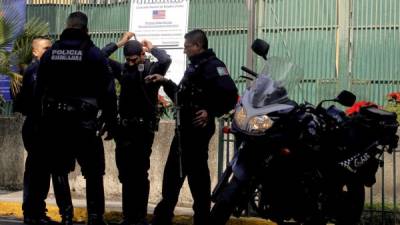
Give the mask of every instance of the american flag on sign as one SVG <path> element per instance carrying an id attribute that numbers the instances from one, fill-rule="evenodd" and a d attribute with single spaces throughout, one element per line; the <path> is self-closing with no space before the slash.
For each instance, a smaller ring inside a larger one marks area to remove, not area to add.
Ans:
<path id="1" fill-rule="evenodd" d="M 153 10 L 152 15 L 152 19 L 165 19 L 166 14 L 165 10 Z"/>

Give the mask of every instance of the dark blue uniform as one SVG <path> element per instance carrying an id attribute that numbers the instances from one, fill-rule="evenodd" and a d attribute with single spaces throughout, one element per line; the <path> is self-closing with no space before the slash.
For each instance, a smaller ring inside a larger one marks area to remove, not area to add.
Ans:
<path id="1" fill-rule="evenodd" d="M 118 79 L 121 85 L 121 90 L 119 98 L 119 108 L 120 122 L 118 134 L 115 138 L 116 142 L 116 162 L 119 172 L 119 178 L 122 185 L 122 191 L 123 213 L 124 220 L 132 224 L 145 221 L 149 194 L 149 188 L 148 171 L 150 167 L 150 158 L 154 136 L 154 132 L 157 128 L 158 124 L 158 108 L 157 110 L 159 84 L 153 83 L 145 83 L 144 78 L 147 76 L 155 73 L 164 75 L 172 61 L 163 49 L 153 48 L 151 51 L 152 55 L 157 58 L 158 62 L 151 62 L 145 59 L 143 71 L 139 71 L 137 65 L 131 66 L 127 64 L 121 64 L 111 60 L 110 62 L 113 72 Z M 117 49 L 116 45 L 112 43 L 101 50 L 108 56 Z"/>
<path id="2" fill-rule="evenodd" d="M 36 86 L 36 76 L 39 65 L 39 61 L 34 59 L 25 72 L 23 78 L 23 84 L 15 102 L 15 110 L 26 116 L 22 130 L 22 137 L 25 148 L 27 152 L 27 156 L 25 164 L 23 198 L 23 203 L 22 207 L 24 212 L 24 221 L 27 223 L 38 223 L 41 219 L 46 218 L 46 205 L 45 200 L 49 191 L 50 181 L 50 171 L 43 157 L 41 157 L 43 149 L 38 143 L 37 128 L 37 124 L 34 123 L 33 114 L 34 91 Z M 53 174 L 52 178 L 57 204 L 64 220 L 68 219 L 72 219 L 72 203 L 69 188 L 68 177 L 66 173 L 57 176 Z"/>
<path id="3" fill-rule="evenodd" d="M 153 225 L 171 225 L 173 215 L 173 211 L 177 203 L 180 190 L 186 176 L 187 176 L 194 202 L 193 206 L 194 214 L 194 225 L 206 225 L 209 223 L 210 199 L 210 177 L 208 165 L 208 150 L 209 142 L 215 130 L 215 117 L 218 117 L 232 110 L 237 100 L 237 89 L 226 68 L 225 64 L 215 56 L 213 51 L 210 49 L 200 54 L 189 58 L 190 63 L 179 86 L 170 81 L 163 86 L 168 96 L 178 102 L 181 108 L 181 128 L 180 132 L 181 140 L 183 174 L 184 176 L 180 178 L 179 171 L 178 140 L 176 133 L 171 146 L 169 156 L 165 167 L 163 180 L 162 193 L 162 199 L 155 209 L 154 214 Z M 192 124 L 196 112 L 203 109 L 207 110 L 209 120 L 206 126 L 202 128 L 196 127 Z M 177 99 L 173 98 L 177 92 Z"/>
<path id="4" fill-rule="evenodd" d="M 36 118 L 40 118 L 40 131 L 43 144 L 46 150 L 46 154 L 49 158 L 48 162 L 53 173 L 64 173 L 70 171 L 77 159 L 86 180 L 87 208 L 90 222 L 102 218 L 104 211 L 104 198 L 103 177 L 105 170 L 104 150 L 101 138 L 96 135 L 98 128 L 97 118 L 100 109 L 107 128 L 112 131 L 116 124 L 116 98 L 113 78 L 108 68 L 107 60 L 98 48 L 94 46 L 88 34 L 78 29 L 65 29 L 56 43 L 43 55 L 39 68 L 35 99 L 37 104 L 35 113 Z"/>

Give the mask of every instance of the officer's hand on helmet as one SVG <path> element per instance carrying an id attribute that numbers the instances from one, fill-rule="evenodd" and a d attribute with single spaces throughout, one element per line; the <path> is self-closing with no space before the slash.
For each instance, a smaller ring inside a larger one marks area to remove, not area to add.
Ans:
<path id="1" fill-rule="evenodd" d="M 152 43 L 148 40 L 145 39 L 141 41 L 141 42 L 143 46 L 143 50 L 146 52 L 150 52 L 153 47 Z"/>
<path id="2" fill-rule="evenodd" d="M 200 110 L 195 113 L 195 118 L 193 120 L 193 125 L 196 127 L 205 127 L 207 125 L 209 118 L 208 119 L 208 114 L 206 110 Z"/>
<path id="3" fill-rule="evenodd" d="M 125 45 L 131 38 L 135 36 L 136 35 L 132 32 L 125 32 L 117 43 L 116 43 L 118 47 L 121 47 Z"/>
<path id="4" fill-rule="evenodd" d="M 163 76 L 159 74 L 151 74 L 153 75 L 149 75 L 144 78 L 146 84 L 147 83 L 161 83 L 161 84 L 166 82 L 169 80 Z"/>

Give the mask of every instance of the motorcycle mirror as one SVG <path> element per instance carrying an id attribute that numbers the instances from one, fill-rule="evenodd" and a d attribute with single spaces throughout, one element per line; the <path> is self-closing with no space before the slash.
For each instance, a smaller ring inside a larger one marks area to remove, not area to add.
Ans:
<path id="1" fill-rule="evenodd" d="M 339 103 L 344 106 L 348 107 L 352 107 L 356 100 L 356 96 L 352 93 L 350 91 L 344 90 L 343 91 L 339 93 L 339 94 L 335 99 L 334 101 Z"/>
<path id="2" fill-rule="evenodd" d="M 266 60 L 268 55 L 269 47 L 270 47 L 268 43 L 263 40 L 259 39 L 256 39 L 252 44 L 251 48 L 253 51 L 253 52 L 262 57 Z"/>

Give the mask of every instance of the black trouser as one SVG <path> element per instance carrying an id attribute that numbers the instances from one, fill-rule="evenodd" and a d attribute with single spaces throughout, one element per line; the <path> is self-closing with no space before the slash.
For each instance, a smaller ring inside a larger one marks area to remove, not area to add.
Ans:
<path id="1" fill-rule="evenodd" d="M 64 174 L 71 171 L 77 161 L 81 167 L 82 173 L 86 180 L 86 187 L 87 209 L 89 218 L 103 218 L 105 204 L 104 195 L 103 176 L 105 171 L 105 166 L 104 149 L 101 137 L 96 136 L 96 130 L 83 126 L 84 124 L 88 124 L 90 121 L 81 122 L 72 118 L 67 118 L 49 117 L 44 119 L 44 124 L 42 128 L 42 140 L 46 149 L 46 154 L 52 173 L 57 174 Z"/>
<path id="2" fill-rule="evenodd" d="M 210 140 L 214 132 L 215 126 L 212 122 L 206 128 L 198 129 L 183 130 L 181 133 L 183 172 L 183 177 L 180 177 L 179 170 L 178 143 L 176 135 L 173 140 L 164 172 L 162 191 L 162 199 L 158 204 L 154 210 L 153 225 L 172 225 L 173 212 L 178 200 L 179 194 L 185 178 L 188 177 L 188 182 L 192 195 L 194 203 L 193 205 L 194 215 L 193 217 L 194 225 L 208 225 L 211 201 L 210 198 L 210 177 L 208 165 L 208 148 Z"/>
<path id="3" fill-rule="evenodd" d="M 152 150 L 152 146 L 154 138 L 154 132 L 147 126 L 136 124 L 137 125 L 120 126 L 120 134 L 118 138 L 116 138 L 116 164 L 119 171 L 119 178 L 122 185 L 122 198 L 123 218 L 131 223 L 136 223 L 146 220 L 150 184 L 148 178 L 148 171 L 150 167 L 150 157 Z"/>
<path id="4" fill-rule="evenodd" d="M 72 217 L 73 211 L 68 180 L 68 174 L 66 173 L 58 175 L 52 174 L 52 175 L 43 155 L 43 148 L 41 148 L 37 141 L 37 135 L 35 135 L 34 125 L 32 118 L 28 116 L 25 121 L 22 130 L 22 137 L 25 148 L 27 152 L 27 156 L 25 164 L 24 178 L 23 201 L 22 207 L 25 217 L 36 218 L 43 218 L 46 214 L 46 205 L 45 200 L 47 197 L 50 185 L 50 177 L 52 177 L 53 182 L 53 186 L 57 204 L 60 210 L 60 214 L 64 217 L 68 216 Z"/>

